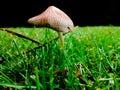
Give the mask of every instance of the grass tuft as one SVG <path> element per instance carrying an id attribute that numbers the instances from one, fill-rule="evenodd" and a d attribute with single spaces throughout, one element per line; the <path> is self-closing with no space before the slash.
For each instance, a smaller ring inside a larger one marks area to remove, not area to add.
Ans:
<path id="1" fill-rule="evenodd" d="M 3 31 L 0 31 L 0 90 L 9 89 L 16 89 L 45 90 L 52 90 L 56 89 L 63 90 L 63 89 L 68 90 L 86 90 L 84 89 L 92 90 L 96 90 L 100 89 L 104 90 L 109 89 L 107 90 L 114 89 L 119 90 L 120 82 L 120 74 L 119 70 L 120 66 L 120 27 L 116 26 L 88 26 L 84 27 L 80 27 L 76 28 L 75 29 L 74 31 L 69 33 L 64 36 L 65 42 L 65 44 L 64 49 L 60 49 L 60 41 L 59 39 L 49 43 L 42 47 L 35 50 L 30 51 L 29 53 L 24 54 L 22 53 L 38 46 L 38 44 L 34 43 L 29 40 L 15 36 Z M 8 29 L 26 36 L 38 41 L 42 44 L 49 41 L 53 39 L 57 36 L 57 32 L 53 31 L 48 28 L 35 28 L 37 27 L 32 28 L 20 27 L 12 28 L 13 27 L 9 28 Z"/>

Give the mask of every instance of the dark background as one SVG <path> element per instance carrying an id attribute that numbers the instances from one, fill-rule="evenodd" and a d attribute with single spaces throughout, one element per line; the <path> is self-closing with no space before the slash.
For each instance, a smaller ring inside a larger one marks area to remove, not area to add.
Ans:
<path id="1" fill-rule="evenodd" d="M 120 10 L 120 6 L 118 1 L 116 0 L 107 0 L 109 1 L 103 0 L 105 1 L 99 0 L 93 0 L 95 1 L 89 0 L 13 0 L 1 0 L 0 3 L 0 27 L 10 27 L 27 26 L 32 26 L 28 24 L 27 21 L 29 18 L 38 14 L 39 14 L 45 10 L 48 6 L 53 5 L 59 8 L 65 12 L 73 21 L 75 25 L 83 26 L 87 26 L 104 25 L 116 25 L 116 26 L 120 25 L 120 13 L 119 15 Z"/>

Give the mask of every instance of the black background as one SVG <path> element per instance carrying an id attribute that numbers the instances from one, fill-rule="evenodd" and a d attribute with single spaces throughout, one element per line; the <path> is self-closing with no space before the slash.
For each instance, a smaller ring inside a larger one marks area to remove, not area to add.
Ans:
<path id="1" fill-rule="evenodd" d="M 75 25 L 83 26 L 87 26 L 104 25 L 116 25 L 116 26 L 120 25 L 120 16 L 119 11 L 120 13 L 120 8 L 119 1 L 115 0 L 107 0 L 109 1 L 103 0 L 105 1 L 99 0 L 93 0 L 95 1 L 89 0 L 13 0 L 1 0 L 0 3 L 0 27 L 9 27 L 26 26 L 32 26 L 28 24 L 27 21 L 29 18 L 38 14 L 39 14 L 45 10 L 48 6 L 53 5 L 59 8 L 65 12 L 73 21 Z"/>

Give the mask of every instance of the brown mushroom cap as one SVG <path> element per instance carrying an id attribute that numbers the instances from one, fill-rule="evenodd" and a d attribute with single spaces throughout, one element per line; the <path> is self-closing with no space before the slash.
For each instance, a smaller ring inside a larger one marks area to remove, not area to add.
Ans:
<path id="1" fill-rule="evenodd" d="M 72 31 L 74 27 L 74 25 L 72 21 L 69 17 L 70 16 L 68 16 L 62 11 L 56 7 L 54 6 L 49 6 L 44 12 L 40 14 L 29 19 L 28 18 L 28 23 L 38 26 L 42 26 L 49 27 L 53 29 L 58 32 L 65 32 Z"/>

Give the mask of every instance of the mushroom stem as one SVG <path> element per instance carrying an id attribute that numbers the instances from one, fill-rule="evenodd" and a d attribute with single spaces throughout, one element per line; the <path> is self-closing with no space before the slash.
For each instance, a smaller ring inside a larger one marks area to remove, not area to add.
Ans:
<path id="1" fill-rule="evenodd" d="M 60 47 L 63 48 L 64 46 L 64 38 L 62 32 L 58 32 L 58 35 L 60 39 Z"/>

